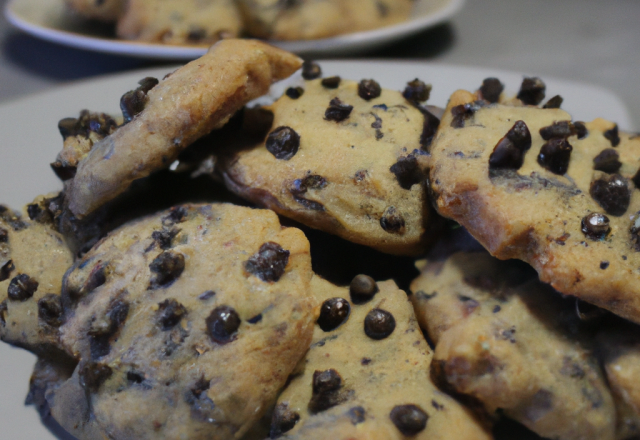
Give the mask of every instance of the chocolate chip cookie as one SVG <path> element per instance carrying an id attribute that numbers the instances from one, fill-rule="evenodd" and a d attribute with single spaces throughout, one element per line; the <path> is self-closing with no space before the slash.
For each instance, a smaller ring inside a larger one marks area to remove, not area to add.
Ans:
<path id="1" fill-rule="evenodd" d="M 457 253 L 444 261 L 424 261 L 420 264 L 422 273 L 411 285 L 413 303 L 420 323 L 436 344 L 432 373 L 446 388 L 480 401 L 489 414 L 501 413 L 518 421 L 543 437 L 559 439 L 616 439 L 616 411 L 614 402 L 596 358 L 590 351 L 589 336 L 575 312 L 575 300 L 563 298 L 547 285 L 540 282 L 532 269 L 518 261 L 502 262 L 483 252 Z"/>
<path id="2" fill-rule="evenodd" d="M 252 36 L 277 40 L 305 40 L 325 38 L 347 33 L 362 31 L 386 26 L 400 22 L 409 18 L 413 5 L 412 0 L 301 0 L 289 1 L 267 0 L 239 0 L 238 3 L 244 18 L 247 32 Z"/>
<path id="3" fill-rule="evenodd" d="M 41 223 L 41 211 L 37 202 L 27 206 L 24 216 L 4 206 L 0 206 L 0 338 L 7 343 L 26 348 L 37 353 L 46 353 L 58 348 L 59 327 L 63 324 L 63 312 L 60 294 L 63 275 L 73 262 L 73 254 L 65 244 L 63 237 L 45 222 Z"/>
<path id="4" fill-rule="evenodd" d="M 431 216 L 430 205 L 426 203 L 425 178 L 426 146 L 435 132 L 438 120 L 417 103 L 428 99 L 430 87 L 420 80 L 411 81 L 403 92 L 383 89 L 375 80 L 349 81 L 336 76 L 306 81 L 302 86 L 290 88 L 276 103 L 262 110 L 273 113 L 273 119 L 262 141 L 221 156 L 217 165 L 229 189 L 249 200 L 314 228 L 337 235 L 347 240 L 393 254 L 418 254 L 425 248 Z"/>
<path id="5" fill-rule="evenodd" d="M 75 171 L 69 169 L 67 175 L 74 175 L 65 181 L 66 202 L 71 212 L 80 219 L 124 191 L 135 180 L 147 176 L 154 171 L 168 167 L 183 149 L 213 129 L 223 126 L 235 112 L 249 101 L 266 93 L 273 82 L 287 77 L 300 67 L 301 59 L 289 53 L 257 41 L 228 39 L 217 43 L 202 57 L 182 67 L 161 81 L 156 85 L 152 82 L 142 84 L 124 104 L 126 124 L 94 145 L 85 158 L 80 161 Z"/>
<path id="6" fill-rule="evenodd" d="M 63 285 L 63 305 L 67 319 L 61 329 L 61 341 L 64 347 L 79 363 L 71 378 L 62 384 L 48 399 L 54 418 L 78 439 L 110 438 L 127 439 L 185 438 L 194 439 L 237 439 L 249 430 L 275 400 L 278 391 L 309 346 L 312 337 L 315 301 L 308 293 L 311 274 L 309 244 L 302 232 L 294 228 L 283 228 L 273 212 L 222 204 L 183 205 L 128 224 L 110 234 L 95 246 L 67 272 Z"/>
<path id="7" fill-rule="evenodd" d="M 490 435 L 468 410 L 455 400 L 435 387 L 429 377 L 429 366 L 433 354 L 419 328 L 411 305 L 405 292 L 398 289 L 392 281 L 376 282 L 368 276 L 358 275 L 348 288 L 335 286 L 316 276 L 311 281 L 312 290 L 321 304 L 311 348 L 292 376 L 290 383 L 280 396 L 273 415 L 271 438 L 304 439 L 446 439 L 490 439 Z"/>
<path id="8" fill-rule="evenodd" d="M 572 121 L 570 115 L 558 108 L 540 108 L 532 104 L 540 98 L 533 99 L 530 105 L 512 106 L 478 100 L 476 95 L 459 90 L 452 95 L 431 149 L 430 184 L 438 211 L 444 216 L 455 220 L 467 228 L 472 235 L 495 256 L 501 259 L 518 258 L 530 263 L 538 272 L 542 281 L 547 282 L 563 294 L 573 295 L 636 322 L 640 322 L 640 234 L 640 182 L 639 173 L 640 137 L 620 132 L 616 123 L 600 119 L 587 123 Z"/>
<path id="9" fill-rule="evenodd" d="M 129 0 L 117 24 L 116 32 L 118 37 L 129 40 L 181 45 L 210 45 L 223 38 L 235 38 L 241 33 L 242 23 L 239 11 L 234 0 Z"/>

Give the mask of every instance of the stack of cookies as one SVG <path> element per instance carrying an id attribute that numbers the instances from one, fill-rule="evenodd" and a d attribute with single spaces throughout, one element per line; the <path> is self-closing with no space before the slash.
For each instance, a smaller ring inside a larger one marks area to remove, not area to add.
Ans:
<path id="1" fill-rule="evenodd" d="M 121 39 L 177 45 L 209 45 L 221 39 L 243 36 L 276 40 L 313 40 L 392 25 L 408 19 L 413 9 L 414 0 L 194 0 L 64 0 L 69 10 L 83 18 L 115 24 L 115 34 Z"/>
<path id="2" fill-rule="evenodd" d="M 539 78 L 525 78 L 517 97 L 508 96 L 498 78 L 488 78 L 477 90 L 454 92 L 444 110 L 425 105 L 432 86 L 413 78 L 402 91 L 386 90 L 374 80 L 322 76 L 321 66 L 257 41 L 229 39 L 214 45 L 205 56 L 160 79 L 146 78 L 121 98 L 122 116 L 86 111 L 59 122 L 64 145 L 51 167 L 65 184 L 62 193 L 40 196 L 19 213 L 3 207 L 0 214 L 1 283 L 0 338 L 38 354 L 27 400 L 79 440 L 110 439 L 470 439 L 538 438 L 567 439 L 631 439 L 640 437 L 640 292 L 636 292 L 640 274 L 640 137 L 620 132 L 615 123 L 600 119 L 590 122 L 573 121 L 561 108 L 561 96 L 545 100 L 545 85 Z M 270 86 L 302 69 L 284 95 L 266 107 L 250 103 L 269 92 Z"/>

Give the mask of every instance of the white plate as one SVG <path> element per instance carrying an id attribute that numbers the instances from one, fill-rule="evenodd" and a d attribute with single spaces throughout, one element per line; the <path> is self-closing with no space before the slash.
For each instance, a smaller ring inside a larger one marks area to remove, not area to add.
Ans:
<path id="1" fill-rule="evenodd" d="M 146 76 L 162 77 L 172 69 L 163 68 L 139 71 L 82 82 L 46 93 L 0 105 L 0 130 L 2 142 L 0 152 L 0 201 L 17 209 L 33 199 L 36 195 L 60 189 L 61 185 L 49 167 L 63 143 L 56 126 L 59 119 L 76 115 L 83 108 L 116 114 L 119 110 L 119 98 L 125 92 L 135 87 L 138 80 Z M 412 62 L 346 61 L 327 61 L 321 63 L 325 75 L 339 75 L 350 79 L 374 78 L 387 88 L 402 90 L 407 82 L 417 77 L 434 85 L 429 104 L 444 106 L 450 94 L 458 88 L 475 90 L 487 76 L 499 77 L 507 85 L 507 91 L 517 92 L 524 73 L 533 76 L 535 72 L 514 73 L 505 71 Z M 35 358 L 25 351 L 11 348 L 0 342 L 0 438 L 14 440 L 54 440 L 54 436 L 42 426 L 34 409 L 24 407 L 22 403 L 27 392 L 30 373 Z M 563 108 L 570 112 L 575 119 L 589 121 L 599 116 L 617 122 L 622 129 L 631 130 L 631 118 L 623 103 L 609 91 L 590 85 L 543 77 L 547 85 L 547 96 L 561 95 L 564 99 Z M 288 85 L 301 80 L 295 77 L 274 87 L 275 96 Z"/>
<path id="2" fill-rule="evenodd" d="M 116 40 L 105 27 L 96 27 L 95 23 L 89 24 L 69 13 L 65 7 L 64 0 L 10 0 L 5 9 L 5 14 L 9 22 L 21 30 L 39 38 L 73 47 L 116 54 L 161 59 L 187 60 L 199 57 L 207 50 L 202 47 L 172 46 L 158 44 L 150 44 Z M 416 0 L 411 20 L 395 25 L 379 29 L 349 34 L 331 38 L 306 41 L 272 42 L 272 44 L 296 53 L 314 57 L 353 54 L 365 50 L 369 50 L 414 34 L 447 20 L 462 8 L 465 0 Z"/>

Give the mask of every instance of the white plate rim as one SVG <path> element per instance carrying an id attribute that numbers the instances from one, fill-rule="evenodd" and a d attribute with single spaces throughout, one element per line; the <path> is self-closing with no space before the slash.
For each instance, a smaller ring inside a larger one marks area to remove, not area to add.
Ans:
<path id="1" fill-rule="evenodd" d="M 206 53 L 207 47 L 197 47 L 175 46 L 136 42 L 87 36 L 74 32 L 54 28 L 38 23 L 19 13 L 16 6 L 28 0 L 9 0 L 5 6 L 4 13 L 9 23 L 26 33 L 43 40 L 75 48 L 100 52 L 145 58 L 175 60 L 192 60 Z M 347 34 L 330 38 L 305 41 L 269 41 L 269 43 L 281 48 L 301 55 L 330 56 L 334 54 L 354 53 L 411 36 L 445 21 L 461 10 L 466 0 L 444 0 L 444 6 L 434 12 L 397 24 L 378 29 Z"/>

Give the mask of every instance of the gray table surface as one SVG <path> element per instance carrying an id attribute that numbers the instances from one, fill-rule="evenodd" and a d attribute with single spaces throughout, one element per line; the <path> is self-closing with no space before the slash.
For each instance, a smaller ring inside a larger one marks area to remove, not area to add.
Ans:
<path id="1" fill-rule="evenodd" d="M 640 73 L 640 0 L 521 0 L 467 0 L 465 7 L 451 21 L 389 47 L 358 56 L 364 58 L 405 59 L 410 58 L 442 63 L 513 70 L 528 75 L 549 76 L 597 84 L 617 94 L 627 106 L 632 116 L 633 127 L 621 127 L 628 130 L 640 130 L 640 88 L 635 83 Z M 50 89 L 73 80 L 169 63 L 89 52 L 65 47 L 39 40 L 14 29 L 3 17 L 0 21 L 0 103 Z M 7 0 L 0 0 L 0 6 L 4 7 Z"/>

